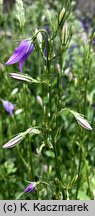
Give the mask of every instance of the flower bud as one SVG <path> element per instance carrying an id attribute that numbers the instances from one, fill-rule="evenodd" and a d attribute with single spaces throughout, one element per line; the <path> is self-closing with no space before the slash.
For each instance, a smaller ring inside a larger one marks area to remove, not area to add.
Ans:
<path id="1" fill-rule="evenodd" d="M 39 134 L 41 132 L 37 129 L 32 127 L 30 128 L 29 128 L 25 131 L 20 133 L 15 137 L 13 138 L 8 142 L 1 147 L 4 148 L 11 148 L 21 143 L 21 142 L 25 137 L 27 134 L 30 134 L 31 136 L 37 134 Z"/>
<path id="2" fill-rule="evenodd" d="M 13 96 L 18 92 L 18 88 L 14 88 L 16 89 L 13 89 L 12 93 L 11 91 L 11 96 Z"/>
<path id="3" fill-rule="evenodd" d="M 72 81 L 73 79 L 73 75 L 69 67 L 64 71 L 64 74 L 68 77 L 69 81 Z"/>
<path id="4" fill-rule="evenodd" d="M 61 31 L 61 36 L 62 44 L 66 43 L 68 35 L 68 26 L 66 22 L 65 22 Z"/>
<path id="5" fill-rule="evenodd" d="M 35 128 L 31 127 L 32 128 L 27 129 L 27 132 L 32 136 L 38 134 L 40 134 L 40 130 L 39 130 Z"/>
<path id="6" fill-rule="evenodd" d="M 71 114 L 72 113 L 76 120 L 79 125 L 80 125 L 84 128 L 88 130 L 93 130 L 89 123 L 88 124 L 87 120 L 82 117 L 84 116 L 80 116 L 82 115 L 78 113 L 73 111 L 74 110 L 70 110 Z"/>
<path id="7" fill-rule="evenodd" d="M 31 182 L 26 188 L 24 191 L 25 193 L 34 192 L 36 189 L 36 182 Z"/>
<path id="8" fill-rule="evenodd" d="M 38 103 L 42 108 L 43 105 L 42 98 L 38 95 L 37 94 L 36 99 Z"/>
<path id="9" fill-rule="evenodd" d="M 81 37 L 83 42 L 85 45 L 88 44 L 89 41 L 88 40 L 87 34 L 84 32 L 83 32 Z"/>
<path id="10" fill-rule="evenodd" d="M 61 71 L 60 63 L 59 65 L 57 62 L 56 66 L 57 72 L 60 73 Z"/>
<path id="11" fill-rule="evenodd" d="M 66 11 L 64 7 L 63 8 L 60 13 L 59 16 L 59 26 L 62 22 L 64 17 L 65 11 Z"/>
<path id="12" fill-rule="evenodd" d="M 27 82 L 32 83 L 32 82 L 37 83 L 38 83 L 40 82 L 36 80 L 31 77 L 32 76 L 22 74 L 20 73 L 10 73 L 10 76 L 15 79 L 18 80 Z"/>
<path id="13" fill-rule="evenodd" d="M 11 148 L 18 144 L 20 144 L 23 139 L 23 133 L 20 133 L 20 134 L 16 136 L 16 137 L 12 139 L 4 145 L 3 144 L 2 148 Z"/>
<path id="14" fill-rule="evenodd" d="M 0 71 L 4 72 L 2 71 L 4 71 L 4 66 L 1 62 L 0 65 Z"/>
<path id="15" fill-rule="evenodd" d="M 40 48 L 42 48 L 42 35 L 40 31 L 38 34 L 37 33 L 38 32 L 38 29 L 36 29 L 35 32 L 35 34 L 37 34 L 37 43 L 38 42 Z"/>
<path id="16" fill-rule="evenodd" d="M 20 115 L 18 114 L 22 113 L 23 109 L 18 109 L 15 111 L 15 115 Z"/>

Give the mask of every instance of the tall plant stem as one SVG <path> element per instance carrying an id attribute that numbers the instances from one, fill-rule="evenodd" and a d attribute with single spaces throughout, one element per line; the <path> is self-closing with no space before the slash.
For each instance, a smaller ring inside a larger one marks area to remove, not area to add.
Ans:
<path id="1" fill-rule="evenodd" d="M 28 170 L 29 170 L 29 166 L 28 165 L 21 154 L 19 148 L 17 148 L 17 152 L 19 156 L 19 157 L 26 168 Z"/>
<path id="2" fill-rule="evenodd" d="M 47 52 L 48 50 L 47 55 L 47 68 L 49 80 L 49 90 L 48 88 L 49 92 L 49 114 L 50 112 L 49 119 L 49 126 L 51 127 L 50 130 L 50 134 L 52 142 L 54 154 L 55 156 L 55 167 L 56 175 L 59 180 L 61 180 L 61 177 L 59 168 L 59 164 L 56 145 L 54 134 L 54 130 L 53 132 L 54 128 L 51 126 L 53 125 L 52 118 L 53 114 L 52 107 L 52 84 L 51 77 L 52 77 L 50 69 L 50 61 L 48 57 L 49 55 L 49 44 L 48 42 L 48 47 Z M 51 123 L 52 121 L 52 125 Z"/>
<path id="3" fill-rule="evenodd" d="M 91 55 L 91 41 L 89 45 L 88 53 L 84 53 L 83 64 L 83 72 L 85 77 L 85 70 L 88 64 L 87 73 L 87 74 L 84 81 L 84 116 L 86 114 L 87 100 L 87 94 L 88 86 L 88 82 L 90 78 L 91 64 L 92 64 Z"/>
<path id="4" fill-rule="evenodd" d="M 78 178 L 76 192 L 76 201 L 78 198 L 78 194 L 80 186 L 80 181 L 81 175 L 81 171 L 82 157 L 82 147 L 80 146 L 79 156 L 79 160 L 78 173 Z"/>
<path id="5" fill-rule="evenodd" d="M 29 148 L 30 158 L 29 156 L 30 160 L 30 173 L 32 177 L 32 178 L 34 182 L 34 175 L 33 162 L 33 157 L 32 153 L 31 144 L 29 142 Z"/>
<path id="6" fill-rule="evenodd" d="M 29 148 L 30 158 L 29 156 L 30 162 L 30 174 L 32 178 L 32 181 L 35 181 L 34 169 L 33 162 L 33 156 L 31 146 L 30 142 L 31 143 L 29 140 Z M 38 193 L 39 192 L 35 191 L 35 197 L 38 201 Z"/>
<path id="7" fill-rule="evenodd" d="M 53 98 L 52 91 L 52 82 L 51 65 L 51 61 L 49 59 L 49 42 L 48 44 L 47 61 L 47 68 L 49 80 L 49 89 L 48 87 L 49 95 L 49 118 L 48 116 L 49 124 L 49 131 L 53 147 L 53 151 L 55 156 L 55 166 L 56 178 L 58 179 L 58 183 L 56 189 L 57 194 L 60 190 L 61 191 L 63 195 L 63 199 L 66 199 L 65 193 L 62 187 L 62 192 L 60 188 L 62 179 L 61 178 L 60 165 L 58 155 L 58 148 L 59 148 L 57 144 L 57 141 L 55 140 L 56 130 L 58 129 L 59 125 L 58 120 L 59 122 L 58 118 L 56 118 L 54 109 L 55 111 L 52 101 L 52 96 Z M 56 111 L 58 112 L 60 108 L 60 104 L 62 88 L 62 75 L 63 74 L 59 73 L 57 75 L 57 103 L 56 105 L 57 109 Z M 56 91 L 55 89 L 55 93 L 56 95 Z M 56 121 L 56 125 L 55 123 Z"/>

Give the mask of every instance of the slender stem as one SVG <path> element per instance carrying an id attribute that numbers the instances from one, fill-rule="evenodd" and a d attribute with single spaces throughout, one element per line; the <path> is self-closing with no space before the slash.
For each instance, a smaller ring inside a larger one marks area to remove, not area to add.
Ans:
<path id="1" fill-rule="evenodd" d="M 16 200 L 19 200 L 20 199 L 23 194 L 24 196 L 24 192 L 21 192 L 16 198 Z"/>
<path id="2" fill-rule="evenodd" d="M 92 191 L 91 193 L 90 180 L 89 175 L 90 177 L 89 172 L 87 168 L 86 172 L 87 178 L 88 189 L 88 193 L 90 196 L 91 200 L 94 200 L 94 197 Z"/>
<path id="3" fill-rule="evenodd" d="M 84 58 L 88 60 L 83 62 L 86 64 L 84 64 L 85 66 L 83 67 L 87 66 L 88 63 L 88 67 L 86 79 L 84 84 L 85 88 L 84 91 L 85 89 L 84 96 L 84 114 L 86 114 L 87 102 L 87 94 L 88 86 L 88 82 L 90 78 L 90 74 L 92 61 L 90 54 L 91 56 L 91 44 L 92 46 L 91 42 L 91 40 L 89 44 L 89 49 L 87 54 L 86 55 L 88 54 L 89 55 Z M 87 172 L 87 176 L 88 190 L 89 194 L 91 198 L 92 200 L 93 198 L 91 192 L 90 185 L 89 176 L 88 169 Z M 86 151 L 88 152 L 88 145 Z"/>
<path id="4" fill-rule="evenodd" d="M 21 154 L 19 149 L 18 148 L 17 146 L 17 153 L 18 153 L 20 158 L 22 161 L 24 165 L 27 169 L 28 171 L 29 169 L 29 167 L 25 160 Z"/>
<path id="5" fill-rule="evenodd" d="M 84 85 L 85 83 L 85 87 L 84 102 L 84 113 L 85 115 L 87 104 L 87 92 L 88 82 L 90 78 L 90 74 L 92 61 L 91 56 L 92 42 L 93 32 L 93 30 L 90 38 L 90 41 L 88 47 L 89 45 L 88 50 L 88 52 L 84 50 L 85 54 L 84 52 L 83 65 L 83 72 L 85 72 L 85 68 L 86 68 L 88 64 L 88 67 L 86 79 Z"/>
<path id="6" fill-rule="evenodd" d="M 62 105 L 62 96 L 63 92 L 62 81 L 62 77 L 63 63 L 63 54 L 61 54 L 59 60 L 59 68 L 60 66 L 57 76 L 57 112 L 58 114 L 59 110 L 61 110 L 63 106 Z M 64 188 L 62 186 L 62 190 L 63 198 L 65 201 L 67 198 L 66 192 Z M 57 118 L 56 125 L 57 130 L 59 127 L 60 129 L 60 123 L 59 118 Z M 64 51 L 65 53 L 65 45 L 61 46 L 61 51 Z M 60 169 L 59 170 L 60 180 L 61 181 L 62 181 Z M 60 154 L 60 150 L 58 149 L 59 147 L 59 145 L 57 145 L 57 150 Z M 59 167 L 60 168 L 60 164 L 59 165 L 58 163 Z"/>
<path id="7" fill-rule="evenodd" d="M 49 83 L 49 110 L 50 114 L 49 119 L 50 124 L 51 124 L 52 118 L 52 113 L 53 115 L 52 110 L 52 86 L 51 79 L 50 64 L 50 60 L 48 59 L 49 53 L 49 43 L 48 41 L 47 52 L 47 68 L 49 80 L 50 85 Z M 61 178 L 59 170 L 59 166 L 57 153 L 56 144 L 54 140 L 54 133 L 52 129 L 52 127 L 50 133 L 53 146 L 53 149 L 55 157 L 55 166 L 56 174 L 58 179 L 61 180 Z"/>
<path id="8" fill-rule="evenodd" d="M 60 169 L 58 158 L 56 144 L 56 142 L 53 142 L 53 147 L 55 158 L 55 162 L 56 174 L 59 180 L 61 181 L 61 176 L 60 171 L 59 167 Z"/>
<path id="9" fill-rule="evenodd" d="M 51 104 L 52 100 L 52 96 L 51 92 L 52 88 L 51 90 L 51 85 L 49 85 L 49 106 L 50 116 L 51 119 L 52 115 L 52 102 Z"/>
<path id="10" fill-rule="evenodd" d="M 53 108 L 52 99 L 52 79 L 51 79 L 52 77 L 50 63 L 51 65 L 51 60 L 49 58 L 50 47 L 49 47 L 50 45 L 48 40 L 47 49 L 47 61 L 46 63 L 48 75 L 49 83 L 49 89 L 48 87 L 49 95 L 49 114 L 50 114 L 48 118 L 48 123 L 49 131 L 53 147 L 53 151 L 55 156 L 55 168 L 56 176 L 59 181 L 58 180 L 59 184 L 58 182 L 56 189 L 57 194 L 60 190 L 59 186 L 61 182 L 62 179 L 61 178 L 60 166 L 58 157 L 57 144 L 57 143 L 55 139 L 56 130 L 58 129 L 59 125 L 59 124 L 57 125 L 57 121 L 56 116 L 54 119 L 53 111 L 52 106 Z M 58 110 L 56 111 L 59 111 L 61 91 L 62 87 L 61 84 L 62 86 L 62 78 L 61 74 L 58 74 L 57 85 L 58 85 L 57 88 L 58 92 L 57 90 L 58 97 L 57 102 L 58 108 L 57 108 Z M 62 191 L 64 199 L 66 199 L 65 193 L 63 189 L 62 190 Z M 54 126 L 56 121 L 56 126 L 54 127 L 53 128 L 53 124 Z M 48 116 L 48 112 L 47 110 L 47 114 Z M 53 123 L 54 121 L 54 125 Z"/>
<path id="11" fill-rule="evenodd" d="M 87 77 L 84 84 L 85 91 L 84 94 L 84 116 L 86 113 L 87 101 L 87 81 L 88 83 Z"/>
<path id="12" fill-rule="evenodd" d="M 32 181 L 35 181 L 34 169 L 33 162 L 33 156 L 31 146 L 31 142 L 29 142 L 29 150 L 30 158 L 29 156 L 30 164 L 30 174 L 32 178 Z M 35 196 L 38 201 L 38 193 L 39 192 L 35 191 Z"/>
<path id="13" fill-rule="evenodd" d="M 34 182 L 34 175 L 33 162 L 33 157 L 32 153 L 31 144 L 29 142 L 29 148 L 30 160 L 30 165 L 31 169 L 30 167 L 31 173 L 31 175 Z"/>
<path id="14" fill-rule="evenodd" d="M 78 195 L 80 184 L 80 179 L 81 175 L 80 177 L 81 172 L 80 174 L 81 170 L 82 158 L 82 149 L 80 145 L 79 157 L 79 161 L 78 172 L 78 178 L 76 192 L 76 201 L 78 199 Z"/>
<path id="15" fill-rule="evenodd" d="M 51 189 L 52 193 L 54 193 L 52 186 L 46 182 L 42 181 L 41 180 L 40 184 L 43 184 L 47 186 Z"/>
<path id="16" fill-rule="evenodd" d="M 48 32 L 44 29 L 39 29 L 36 33 L 32 38 L 32 41 L 34 41 L 39 33 L 42 32 L 46 34 L 46 35 L 48 39 Z"/>

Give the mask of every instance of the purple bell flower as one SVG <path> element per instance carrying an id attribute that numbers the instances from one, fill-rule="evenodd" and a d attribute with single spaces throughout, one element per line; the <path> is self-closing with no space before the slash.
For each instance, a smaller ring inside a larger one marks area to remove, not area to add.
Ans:
<path id="1" fill-rule="evenodd" d="M 24 191 L 25 193 L 34 192 L 36 189 L 36 182 L 31 182 L 26 188 Z"/>
<path id="2" fill-rule="evenodd" d="M 22 72 L 22 68 L 26 60 L 33 50 L 34 48 L 34 44 L 31 44 L 31 41 L 27 39 L 26 39 L 22 41 L 14 52 L 6 63 L 6 65 L 16 64 L 14 63 L 19 62 L 19 66 L 20 72 Z"/>
<path id="3" fill-rule="evenodd" d="M 2 100 L 3 107 L 4 107 L 7 112 L 11 115 L 12 115 L 15 107 L 15 105 L 10 102 L 6 100 Z"/>

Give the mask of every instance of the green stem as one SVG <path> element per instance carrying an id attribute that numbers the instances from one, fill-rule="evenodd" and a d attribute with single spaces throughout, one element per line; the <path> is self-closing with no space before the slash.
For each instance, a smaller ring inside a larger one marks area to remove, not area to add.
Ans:
<path id="1" fill-rule="evenodd" d="M 29 165 L 28 165 L 23 157 L 20 152 L 19 148 L 17 146 L 17 152 L 20 158 L 27 170 L 29 170 Z"/>
<path id="2" fill-rule="evenodd" d="M 84 94 L 84 115 L 86 115 L 86 111 L 87 103 L 87 81 L 88 83 L 87 77 L 84 84 L 85 91 Z"/>
<path id="3" fill-rule="evenodd" d="M 87 66 L 88 64 L 88 69 L 87 74 L 85 78 L 84 87 L 85 85 L 84 91 L 85 89 L 84 96 L 84 116 L 86 114 L 87 100 L 87 96 L 88 82 L 90 78 L 90 74 L 92 61 L 90 56 L 91 52 L 91 41 L 89 45 L 88 55 L 87 57 L 87 52 L 85 55 L 84 53 L 83 67 L 83 69 L 84 73 Z"/>
<path id="4" fill-rule="evenodd" d="M 90 196 L 91 200 L 94 200 L 94 197 L 92 192 L 91 191 L 90 182 L 89 175 L 90 177 L 89 172 L 87 167 L 86 173 L 87 177 L 88 190 L 88 195 Z"/>
<path id="5" fill-rule="evenodd" d="M 34 181 L 34 175 L 33 162 L 33 157 L 32 153 L 31 144 L 29 142 L 29 148 L 30 160 L 30 170 L 33 181 Z"/>
<path id="6" fill-rule="evenodd" d="M 52 88 L 51 90 L 51 85 L 49 85 L 49 105 L 50 117 L 51 120 L 52 116 L 52 96 L 51 92 Z"/>
<path id="7" fill-rule="evenodd" d="M 81 170 L 82 158 L 82 149 L 80 145 L 79 159 L 78 173 L 78 178 L 76 192 L 76 201 L 78 199 L 78 195 L 80 184 L 80 179 L 81 175 L 79 174 L 81 174 Z"/>
<path id="8" fill-rule="evenodd" d="M 53 142 L 53 147 L 55 158 L 55 162 L 56 174 L 59 180 L 61 181 L 61 176 L 59 166 L 60 168 L 59 164 L 57 152 L 56 144 L 57 143 Z"/>
<path id="9" fill-rule="evenodd" d="M 30 158 L 29 156 L 30 164 L 30 174 L 32 178 L 32 181 L 35 181 L 34 169 L 33 160 L 33 156 L 31 146 L 31 142 L 29 140 L 29 150 Z M 38 199 L 38 193 L 39 192 L 35 191 L 35 197 L 37 201 Z"/>
<path id="10" fill-rule="evenodd" d="M 44 29 L 39 29 L 36 33 L 32 38 L 32 41 L 34 41 L 39 33 L 42 32 L 46 34 L 46 35 L 48 39 L 48 32 Z"/>
<path id="11" fill-rule="evenodd" d="M 51 189 L 52 193 L 54 193 L 52 186 L 46 182 L 42 181 L 39 183 L 47 186 Z"/>
<path id="12" fill-rule="evenodd" d="M 59 185 L 60 185 L 62 178 L 61 180 L 60 166 L 58 156 L 57 148 L 57 144 L 55 140 L 55 134 L 58 127 L 57 125 L 57 121 L 56 124 L 56 128 L 54 127 L 50 127 L 56 123 L 54 122 L 58 120 L 56 118 L 52 118 L 54 117 L 53 112 L 52 106 L 53 108 L 52 99 L 52 75 L 50 69 L 50 64 L 51 62 L 49 58 L 49 50 L 50 52 L 49 47 L 50 45 L 48 41 L 47 52 L 47 68 L 49 83 L 49 90 L 48 88 L 49 94 L 49 112 L 50 114 L 48 118 L 48 122 L 49 132 L 50 134 L 53 147 L 53 151 L 55 156 L 55 170 L 58 181 L 59 180 L 56 188 L 57 194 L 60 190 Z M 61 88 L 61 77 L 59 73 L 58 78 L 58 89 L 57 87 L 58 93 L 57 92 L 58 96 L 58 101 L 57 99 L 58 110 L 59 112 L 59 104 Z M 65 194 L 63 188 L 62 191 L 64 199 L 66 199 Z M 47 111 L 47 117 L 48 115 L 48 109 Z"/>
<path id="13" fill-rule="evenodd" d="M 52 111 L 52 88 L 51 77 L 50 66 L 50 62 L 48 58 L 49 54 L 49 43 L 48 41 L 47 56 L 47 68 L 49 80 L 50 85 L 49 83 L 49 113 L 50 111 L 49 122 L 50 123 L 49 126 L 51 127 L 52 115 L 53 114 Z M 56 174 L 58 179 L 61 180 L 61 178 L 59 170 L 59 166 L 57 153 L 56 144 L 54 140 L 54 133 L 52 129 L 53 128 L 51 128 L 50 133 L 53 146 L 53 149 L 55 157 L 55 166 Z"/>

